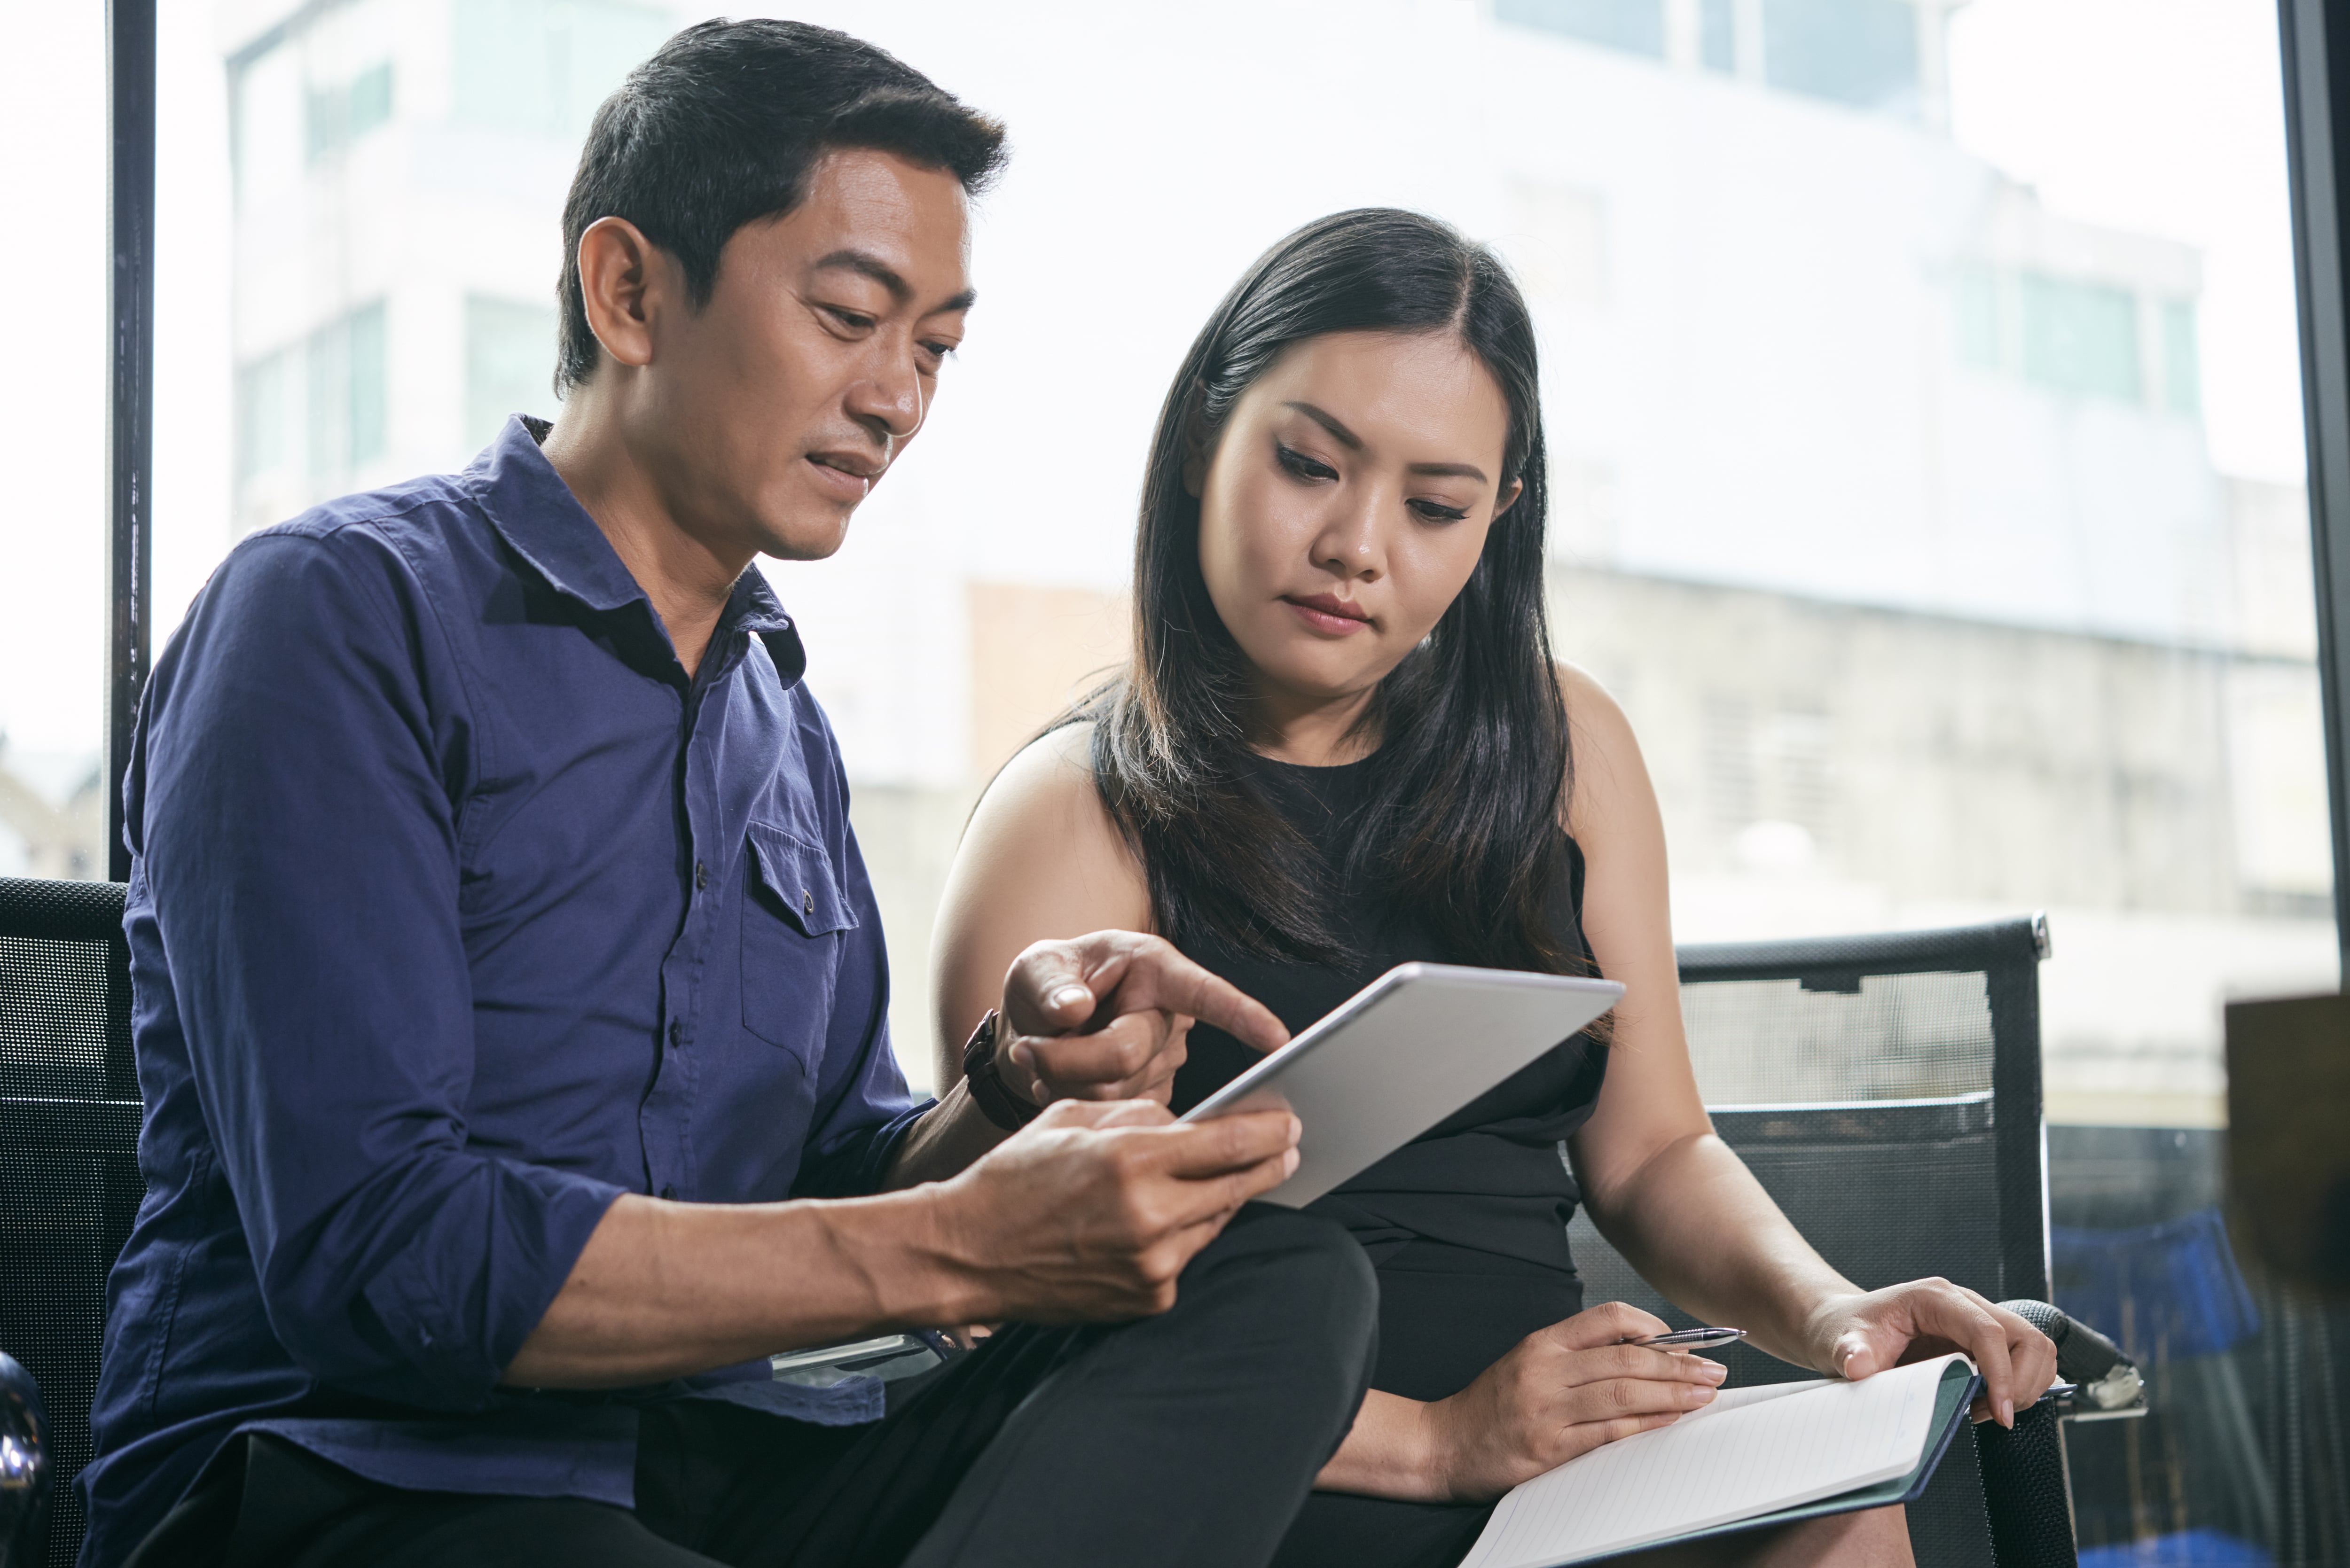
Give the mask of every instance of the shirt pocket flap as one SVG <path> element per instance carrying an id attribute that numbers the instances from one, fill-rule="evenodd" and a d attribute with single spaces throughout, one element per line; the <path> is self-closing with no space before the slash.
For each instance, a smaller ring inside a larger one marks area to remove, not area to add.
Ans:
<path id="1" fill-rule="evenodd" d="M 800 840 L 785 831 L 765 824 L 752 823 L 747 830 L 758 883 L 764 889 L 766 903 L 810 938 L 854 928 L 858 924 L 841 889 L 830 857 L 818 847 Z"/>

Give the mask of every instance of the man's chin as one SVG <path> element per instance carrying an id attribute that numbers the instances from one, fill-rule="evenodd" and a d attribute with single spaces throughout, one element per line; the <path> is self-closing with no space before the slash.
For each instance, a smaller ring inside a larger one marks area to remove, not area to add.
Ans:
<path id="1" fill-rule="evenodd" d="M 785 517 L 763 519 L 761 553 L 779 559 L 797 561 L 817 561 L 832 556 L 845 542 L 856 507 L 852 506 L 802 506 Z"/>

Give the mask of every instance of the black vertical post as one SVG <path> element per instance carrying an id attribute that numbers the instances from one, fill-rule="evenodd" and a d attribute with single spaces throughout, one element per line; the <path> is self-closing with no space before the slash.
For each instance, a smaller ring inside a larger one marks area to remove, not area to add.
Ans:
<path id="1" fill-rule="evenodd" d="M 2336 917 L 2345 983 L 2350 983 L 2350 301 L 2345 301 L 2345 174 L 2350 171 L 2350 16 L 2321 0 L 2280 0 L 2280 23 L 2299 298 L 2307 462 L 2319 638 L 2319 664 L 2331 798 Z"/>
<path id="2" fill-rule="evenodd" d="M 149 671 L 151 639 L 153 315 L 155 271 L 157 23 L 156 0 L 109 0 L 110 353 L 107 585 L 109 621 L 106 708 L 109 809 L 108 877 L 127 880 L 130 857 L 124 839 L 123 784 L 139 698 Z"/>

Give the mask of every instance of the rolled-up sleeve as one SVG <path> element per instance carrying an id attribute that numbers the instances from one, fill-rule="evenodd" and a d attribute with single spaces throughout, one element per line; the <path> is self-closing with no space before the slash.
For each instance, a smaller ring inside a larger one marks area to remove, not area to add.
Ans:
<path id="1" fill-rule="evenodd" d="M 422 1406 L 460 1410 L 483 1404 L 559 1288 L 619 1189 L 591 1178 L 468 1148 L 464 1112 L 475 1052 L 471 983 L 460 922 L 457 826 L 451 802 L 470 767 L 463 694 L 452 663 L 435 659 L 439 628 L 396 549 L 361 528 L 320 535 L 278 534 L 251 539 L 225 562 L 159 669 L 147 697 L 130 830 L 162 940 L 206 1127 L 226 1170 L 273 1333 L 306 1372 L 345 1389 Z"/>

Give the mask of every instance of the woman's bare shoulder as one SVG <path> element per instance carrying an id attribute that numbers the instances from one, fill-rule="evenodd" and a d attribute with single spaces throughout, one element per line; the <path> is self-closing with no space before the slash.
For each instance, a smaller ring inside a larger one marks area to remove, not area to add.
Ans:
<path id="1" fill-rule="evenodd" d="M 1104 827 L 1111 824 L 1097 790 L 1091 755 L 1092 726 L 1071 722 L 1037 736 L 1008 760 L 986 786 L 974 815 L 974 825 L 982 814 L 1024 821 L 1043 816 L 1066 823 L 1072 818 L 1097 818 Z"/>
<path id="2" fill-rule="evenodd" d="M 995 867 L 1026 878 L 1049 867 L 1055 878 L 1095 890 L 1139 891 L 1145 886 L 1140 864 L 1102 801 L 1091 758 L 1092 726 L 1075 722 L 1051 731 L 1030 742 L 1006 763 L 989 784 L 973 813 L 966 838 L 965 852 L 976 851 Z"/>
<path id="3" fill-rule="evenodd" d="M 1628 805 L 1645 815 L 1654 811 L 1654 792 L 1637 738 L 1622 706 L 1596 678 L 1582 668 L 1562 659 L 1553 665 L 1567 716 L 1572 752 L 1569 828 L 1581 839 L 1585 828 L 1618 819 Z"/>

